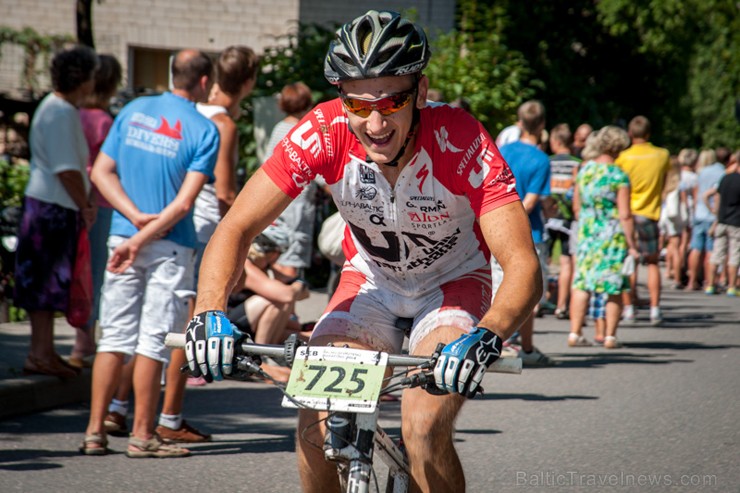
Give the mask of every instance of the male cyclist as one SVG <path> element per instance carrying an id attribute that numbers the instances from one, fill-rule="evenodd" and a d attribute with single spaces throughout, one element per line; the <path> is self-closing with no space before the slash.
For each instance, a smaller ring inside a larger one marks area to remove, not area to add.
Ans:
<path id="1" fill-rule="evenodd" d="M 466 398 L 474 395 L 487 367 L 499 357 L 502 342 L 518 328 L 541 296 L 542 281 L 527 216 L 517 195 L 513 176 L 484 127 L 464 111 L 447 106 L 425 107 L 429 80 L 421 73 L 431 56 L 424 31 L 396 13 L 371 11 L 340 28 L 325 57 L 325 77 L 338 88 L 339 98 L 317 106 L 301 120 L 247 184 L 207 246 L 201 269 L 196 314 L 187 331 L 187 350 L 192 372 L 208 379 L 221 379 L 236 337 L 220 312 L 243 264 L 251 239 L 270 223 L 318 173 L 324 177 L 347 225 L 343 247 L 346 259 L 339 286 L 314 331 L 310 344 L 347 344 L 353 347 L 399 352 L 404 336 L 399 319 L 413 320 L 409 333 L 411 353 L 430 355 L 440 341 L 447 344 L 435 370 L 436 384 L 450 395 L 433 396 L 420 389 L 405 390 L 402 401 L 402 429 L 411 467 L 413 491 L 464 491 L 463 470 L 453 445 L 453 422 Z M 300 412 L 297 450 L 304 491 L 322 492 L 338 490 L 336 470 L 311 443 L 322 443 L 323 429 L 313 426 L 321 413 L 304 409 Z M 489 251 L 498 259 L 506 275 L 492 308 Z"/>

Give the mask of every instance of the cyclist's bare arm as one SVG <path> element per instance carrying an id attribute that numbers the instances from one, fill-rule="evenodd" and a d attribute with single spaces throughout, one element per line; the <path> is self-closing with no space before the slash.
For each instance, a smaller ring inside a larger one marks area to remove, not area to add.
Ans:
<path id="1" fill-rule="evenodd" d="M 489 310 L 478 325 L 493 331 L 505 340 L 514 333 L 529 315 L 540 298 L 543 289 L 539 260 L 535 251 L 528 217 L 520 201 L 515 201 L 488 212 L 479 218 L 482 233 L 491 252 L 501 266 L 504 273 L 503 281 Z"/>
<path id="2" fill-rule="evenodd" d="M 198 293 L 195 310 L 196 314 L 208 310 L 224 310 L 228 296 L 241 275 L 251 241 L 285 209 L 292 199 L 278 188 L 263 170 L 258 170 L 248 182 L 239 194 L 230 210 L 219 224 L 204 253 L 199 276 Z"/>

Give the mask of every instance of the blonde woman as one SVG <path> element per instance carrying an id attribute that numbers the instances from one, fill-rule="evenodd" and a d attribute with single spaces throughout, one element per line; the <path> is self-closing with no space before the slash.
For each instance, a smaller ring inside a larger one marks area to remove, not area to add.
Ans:
<path id="1" fill-rule="evenodd" d="M 659 226 L 664 239 L 664 243 L 666 250 L 666 277 L 673 280 L 674 289 L 682 288 L 681 275 L 683 267 L 683 258 L 680 251 L 681 238 L 688 222 L 688 210 L 686 192 L 680 188 L 681 166 L 678 159 L 672 159 L 672 165 L 666 179 L 666 184 L 663 191 L 663 198 Z"/>
<path id="2" fill-rule="evenodd" d="M 586 346 L 592 344 L 581 334 L 590 296 L 605 303 L 596 303 L 594 316 L 596 323 L 596 341 L 603 340 L 604 348 L 613 349 L 622 346 L 616 337 L 617 326 L 621 316 L 622 306 L 621 293 L 629 289 L 629 281 L 623 272 L 624 259 L 629 255 L 635 258 L 639 256 L 634 240 L 634 228 L 630 207 L 630 186 L 628 176 L 613 162 L 620 152 L 629 146 L 629 137 L 625 131 L 615 126 L 606 126 L 589 138 L 583 153 L 586 161 L 577 176 L 574 198 L 574 209 L 579 223 L 575 273 L 571 298 L 571 331 L 568 338 L 568 346 Z"/>

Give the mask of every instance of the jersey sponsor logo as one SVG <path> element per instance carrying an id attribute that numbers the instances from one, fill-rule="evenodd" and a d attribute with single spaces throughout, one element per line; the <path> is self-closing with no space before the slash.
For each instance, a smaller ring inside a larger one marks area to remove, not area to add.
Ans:
<path id="1" fill-rule="evenodd" d="M 507 193 L 516 188 L 515 178 L 511 170 L 508 166 L 503 166 L 499 174 L 490 181 L 486 186 L 490 187 L 507 184 Z"/>
<path id="2" fill-rule="evenodd" d="M 420 206 L 416 205 L 411 199 L 406 202 L 406 207 L 413 209 L 419 208 L 423 212 L 437 212 L 443 209 L 447 209 L 447 206 L 440 200 L 436 201 L 436 205 L 424 206 L 425 205 Z M 428 197 L 427 200 L 433 200 L 433 197 Z"/>
<path id="3" fill-rule="evenodd" d="M 365 186 L 359 188 L 356 193 L 356 198 L 363 200 L 372 200 L 376 197 L 377 193 L 377 189 L 372 186 Z"/>
<path id="4" fill-rule="evenodd" d="M 284 155 L 291 161 L 290 167 L 290 171 L 292 171 L 293 179 L 297 186 L 304 188 L 310 181 L 311 171 L 308 163 L 302 160 L 301 156 L 297 150 L 292 146 L 291 141 L 286 137 L 281 142 L 284 151 Z"/>
<path id="5" fill-rule="evenodd" d="M 319 130 L 323 137 L 323 141 L 326 154 L 329 158 L 333 158 L 334 154 L 333 146 L 331 138 L 323 111 L 319 108 L 317 108 L 313 111 L 319 125 Z"/>
<path id="6" fill-rule="evenodd" d="M 342 200 L 338 203 L 343 207 L 363 210 L 379 214 L 383 214 L 383 205 L 379 206 L 365 203 L 361 202 L 355 202 L 344 200 Z"/>
<path id="7" fill-rule="evenodd" d="M 447 237 L 437 240 L 423 234 L 404 231 L 400 235 L 393 231 L 387 231 L 373 232 L 373 238 L 370 237 L 365 229 L 351 222 L 347 221 L 354 237 L 367 254 L 371 256 L 374 263 L 380 267 L 397 272 L 414 270 L 418 268 L 426 269 L 453 249 L 458 242 L 461 232 L 459 228 Z M 409 263 L 405 261 L 412 256 L 419 257 Z M 421 249 L 420 253 L 417 249 Z"/>
<path id="8" fill-rule="evenodd" d="M 432 196 L 420 195 L 422 196 L 410 196 L 409 199 L 413 201 L 434 201 L 434 197 Z"/>
<path id="9" fill-rule="evenodd" d="M 413 222 L 418 223 L 425 223 L 438 222 L 450 218 L 449 212 L 440 213 L 436 214 L 423 212 L 419 213 L 413 212 L 408 212 L 409 219 Z"/>
<path id="10" fill-rule="evenodd" d="M 153 117 L 139 112 L 134 112 L 131 117 L 127 131 L 125 144 L 150 153 L 161 155 L 170 158 L 176 157 L 182 137 L 182 123 L 178 119 L 173 127 L 164 117 L 160 117 L 160 121 Z"/>
<path id="11" fill-rule="evenodd" d="M 294 182 L 297 187 L 302 188 L 308 185 L 310 183 L 309 182 L 306 178 L 299 174 L 294 172 L 292 175 L 292 178 Z"/>
<path id="12" fill-rule="evenodd" d="M 462 150 L 453 145 L 449 140 L 449 135 L 444 125 L 438 130 L 434 129 L 434 134 L 441 151 L 445 153 L 448 149 L 452 152 L 457 153 L 462 152 Z"/>
<path id="13" fill-rule="evenodd" d="M 368 184 L 375 184 L 376 182 L 375 174 L 374 170 L 364 164 L 360 164 L 359 169 L 359 178 L 361 183 Z"/>
<path id="14" fill-rule="evenodd" d="M 369 217 L 370 222 L 375 225 L 386 226 L 384 218 L 382 215 L 375 214 L 371 214 Z"/>
<path id="15" fill-rule="evenodd" d="M 301 147 L 302 150 L 310 152 L 314 158 L 318 158 L 321 151 L 321 141 L 318 133 L 313 128 L 313 124 L 310 120 L 303 123 L 292 132 L 290 139 L 293 143 Z"/>
<path id="16" fill-rule="evenodd" d="M 423 194 L 423 185 L 429 174 L 429 170 L 426 164 L 424 164 L 424 165 L 419 171 L 416 175 L 416 178 L 419 179 L 418 186 L 419 192 Z"/>
<path id="17" fill-rule="evenodd" d="M 471 170 L 468 178 L 470 185 L 474 188 L 479 188 L 483 183 L 484 179 L 489 173 L 491 168 L 490 163 L 494 160 L 495 155 L 491 148 L 486 148 L 476 157 L 476 163 Z"/>
<path id="18" fill-rule="evenodd" d="M 481 144 L 483 139 L 483 135 L 479 134 L 475 140 L 471 144 L 466 151 L 457 169 L 457 173 L 460 177 L 463 175 L 465 169 L 470 161 L 474 156 Z"/>

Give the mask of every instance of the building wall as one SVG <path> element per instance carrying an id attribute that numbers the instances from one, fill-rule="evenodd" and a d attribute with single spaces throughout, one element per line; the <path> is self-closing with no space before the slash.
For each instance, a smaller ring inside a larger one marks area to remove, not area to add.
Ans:
<path id="1" fill-rule="evenodd" d="M 355 0 L 351 2 L 340 2 L 333 0 L 172 0 L 106 0 L 101 3 L 93 1 L 93 25 L 96 47 L 99 52 L 113 54 L 121 61 L 124 71 L 124 84 L 128 85 L 127 75 L 133 64 L 129 58 L 135 47 L 175 51 L 187 47 L 216 52 L 232 44 L 244 44 L 260 52 L 267 46 L 276 44 L 276 37 L 285 34 L 295 27 L 298 19 L 306 23 L 314 22 L 326 25 L 346 22 L 372 8 L 398 10 L 416 9 L 416 19 L 432 34 L 436 28 L 447 30 L 453 27 L 455 0 L 396 1 L 378 0 Z M 76 36 L 75 2 L 71 0 L 0 0 L 1 25 L 18 29 L 28 26 L 43 34 L 63 34 Z M 2 49 L 0 64 L 0 92 L 17 93 L 20 86 L 20 72 L 23 62 L 21 49 L 6 44 Z M 40 83 L 48 83 L 44 61 L 39 60 Z"/>
<path id="2" fill-rule="evenodd" d="M 456 1 L 451 0 L 356 0 L 345 2 L 338 2 L 323 0 L 300 0 L 300 21 L 309 23 L 313 22 L 329 26 L 347 22 L 363 14 L 371 9 L 404 12 L 414 9 L 416 13 L 414 18 L 427 30 L 429 35 L 433 35 L 437 28 L 447 31 L 453 28 Z"/>
<path id="3" fill-rule="evenodd" d="M 114 54 L 124 66 L 124 83 L 130 66 L 129 57 L 132 47 L 142 47 L 175 50 L 187 47 L 216 52 L 231 44 L 245 44 L 260 53 L 266 45 L 274 45 L 276 37 L 286 33 L 296 24 L 299 15 L 298 0 L 211 0 L 207 2 L 199 0 L 107 0 L 101 3 L 93 2 L 93 27 L 97 52 Z M 18 29 L 28 26 L 43 34 L 65 34 L 76 35 L 75 2 L 71 0 L 0 0 L 0 10 L 3 14 L 0 24 Z M 12 92 L 18 89 L 20 78 L 18 69 L 23 63 L 18 58 L 19 50 L 7 45 L 2 51 L 3 57 L 0 61 L 0 91 Z"/>

